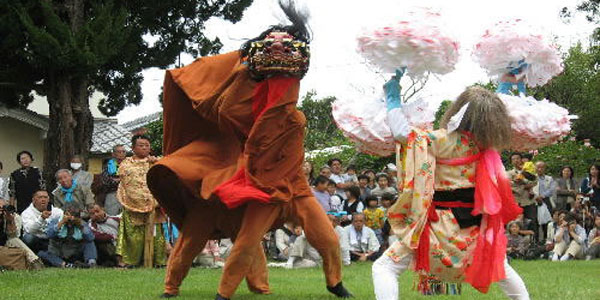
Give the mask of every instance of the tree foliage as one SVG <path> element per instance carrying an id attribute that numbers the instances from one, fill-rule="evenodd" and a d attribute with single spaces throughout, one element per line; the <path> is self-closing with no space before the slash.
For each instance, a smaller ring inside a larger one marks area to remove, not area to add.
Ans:
<path id="1" fill-rule="evenodd" d="M 59 168 L 66 167 L 71 156 L 76 153 L 86 156 L 91 146 L 93 120 L 89 107 L 89 96 L 93 90 L 102 92 L 106 97 L 100 101 L 99 110 L 107 116 L 114 116 L 126 106 L 139 103 L 142 98 L 141 90 L 142 70 L 151 67 L 166 67 L 174 63 L 181 52 L 189 53 L 194 56 L 217 53 L 222 45 L 218 38 L 211 40 L 203 34 L 205 21 L 212 17 L 220 17 L 233 22 L 240 20 L 243 12 L 253 0 L 222 0 L 214 1 L 186 0 L 176 1 L 122 0 L 0 0 L 0 58 L 0 104 L 24 107 L 31 102 L 31 90 L 46 96 L 49 104 L 49 129 L 47 134 L 44 172 L 49 182 L 54 182 L 51 175 Z"/>
<path id="2" fill-rule="evenodd" d="M 588 169 L 592 164 L 600 162 L 600 150 L 596 148 L 584 146 L 582 142 L 569 140 L 557 144 L 544 147 L 538 150 L 538 154 L 535 156 L 534 161 L 544 161 L 547 165 L 547 173 L 558 178 L 560 169 L 564 166 L 571 166 L 574 170 L 575 176 L 580 177 L 587 175 Z"/>
<path id="3" fill-rule="evenodd" d="M 212 40 L 203 34 L 204 24 L 211 17 L 221 17 L 233 22 L 239 21 L 245 8 L 251 4 L 252 0 L 214 1 L 163 1 L 141 0 L 132 1 L 100 0 L 70 0 L 56 1 L 28 0 L 3 0 L 0 4 L 0 33 L 3 38 L 0 49 L 3 58 L 0 71 L 0 81 L 3 87 L 0 99 L 5 103 L 25 105 L 29 99 L 25 99 L 32 89 L 43 95 L 47 93 L 49 76 L 58 73 L 88 76 L 90 81 L 86 88 L 102 91 L 107 97 L 99 104 L 100 112 L 112 117 L 129 104 L 138 104 L 142 98 L 140 84 L 142 80 L 141 70 L 151 67 L 166 67 L 174 63 L 181 51 L 196 56 L 217 53 L 222 45 L 218 37 Z"/>
<path id="4" fill-rule="evenodd" d="M 146 127 L 147 130 L 146 135 L 150 138 L 151 142 L 151 153 L 156 156 L 159 156 L 163 154 L 162 150 L 163 142 L 163 120 L 162 116 L 157 120 L 148 124 Z"/>
<path id="5" fill-rule="evenodd" d="M 306 118 L 306 131 L 304 143 L 305 150 L 310 151 L 334 146 L 345 145 L 349 145 L 351 142 L 343 136 L 342 132 L 337 127 L 332 115 L 332 104 L 335 100 L 335 97 L 328 97 L 317 99 L 315 91 L 306 93 L 298 109 L 302 111 Z"/>
<path id="6" fill-rule="evenodd" d="M 576 134 L 577 139 L 581 140 L 589 137 L 594 145 L 600 145 L 600 126 L 597 124 L 600 119 L 600 65 L 598 48 L 592 47 L 586 50 L 579 44 L 569 49 L 564 60 L 564 71 L 544 86 L 530 90 L 530 92 L 536 99 L 546 98 L 568 109 L 572 114 L 576 114 L 579 118 L 573 122 L 573 128 Z"/>

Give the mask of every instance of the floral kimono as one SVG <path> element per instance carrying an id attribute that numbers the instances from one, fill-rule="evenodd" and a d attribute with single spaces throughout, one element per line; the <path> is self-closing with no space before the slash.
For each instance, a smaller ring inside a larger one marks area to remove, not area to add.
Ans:
<path id="1" fill-rule="evenodd" d="M 386 251 L 387 255 L 397 262 L 407 255 L 415 254 L 411 267 L 421 275 L 420 290 L 426 291 L 427 279 L 434 278 L 448 282 L 458 282 L 467 281 L 475 288 L 485 293 L 491 283 L 505 278 L 504 265 L 506 246 L 506 238 L 503 224 L 516 217 L 520 211 L 512 196 L 510 184 L 506 178 L 498 153 L 493 149 L 480 150 L 468 132 L 449 132 L 442 129 L 435 131 L 426 131 L 414 130 L 407 136 L 406 143 L 397 146 L 398 165 L 403 167 L 399 173 L 398 188 L 400 192 L 398 200 L 388 211 L 388 220 L 399 239 Z"/>

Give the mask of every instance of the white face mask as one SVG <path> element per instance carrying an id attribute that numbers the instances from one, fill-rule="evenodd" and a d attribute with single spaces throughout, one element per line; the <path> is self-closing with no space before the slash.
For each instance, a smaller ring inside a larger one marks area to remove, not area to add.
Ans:
<path id="1" fill-rule="evenodd" d="M 82 166 L 82 164 L 80 163 L 70 163 L 71 168 L 75 170 L 79 170 Z"/>

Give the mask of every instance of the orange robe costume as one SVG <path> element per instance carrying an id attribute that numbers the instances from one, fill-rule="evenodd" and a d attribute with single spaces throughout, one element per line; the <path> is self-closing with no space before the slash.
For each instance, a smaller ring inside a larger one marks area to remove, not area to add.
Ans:
<path id="1" fill-rule="evenodd" d="M 278 77 L 258 82 L 251 79 L 246 65 L 240 60 L 239 51 L 199 59 L 186 67 L 167 71 L 164 86 L 164 140 L 163 149 L 165 156 L 148 172 L 148 184 L 153 194 L 180 230 L 180 236 L 169 258 L 165 283 L 165 293 L 176 294 L 191 265 L 193 259 L 203 248 L 207 240 L 226 236 L 234 238 L 234 246 L 225 266 L 218 291 L 221 296 L 231 298 L 244 276 L 251 291 L 259 293 L 269 293 L 266 259 L 260 244 L 263 235 L 277 222 L 291 218 L 303 226 L 309 242 L 322 256 L 327 285 L 332 287 L 341 282 L 341 263 L 338 239 L 327 217 L 314 197 L 301 168 L 304 157 L 303 145 L 305 118 L 296 108 L 299 90 L 299 79 Z M 259 195 L 256 201 L 243 202 L 253 195 Z"/>

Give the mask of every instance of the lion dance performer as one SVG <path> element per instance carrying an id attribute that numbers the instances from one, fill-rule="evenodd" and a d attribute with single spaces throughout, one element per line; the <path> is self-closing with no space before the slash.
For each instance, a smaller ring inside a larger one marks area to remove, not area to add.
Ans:
<path id="1" fill-rule="evenodd" d="M 185 67 L 167 71 L 164 86 L 164 152 L 166 156 L 151 169 L 148 175 L 148 183 L 154 195 L 180 230 L 180 236 L 169 258 L 163 297 L 177 296 L 181 282 L 188 272 L 194 257 L 202 250 L 207 240 L 227 236 L 235 239 L 233 249 L 225 264 L 216 299 L 230 299 L 244 277 L 251 291 L 265 294 L 269 293 L 265 255 L 260 244 L 262 237 L 276 222 L 291 219 L 302 226 L 310 244 L 316 248 L 322 257 L 327 289 L 339 297 L 352 297 L 341 282 L 341 259 L 338 239 L 327 217 L 313 195 L 302 170 L 305 117 L 296 108 L 300 80 L 308 69 L 310 36 L 306 23 L 306 15 L 298 12 L 292 3 L 279 3 L 292 25 L 273 26 L 257 37 L 246 42 L 239 51 L 199 59 Z"/>
<path id="2" fill-rule="evenodd" d="M 530 299 L 527 290 L 521 278 L 506 261 L 506 239 L 503 225 L 516 217 L 522 211 L 515 202 L 498 151 L 510 144 L 511 129 L 508 113 L 502 101 L 493 93 L 481 88 L 470 88 L 461 94 L 444 116 L 440 130 L 424 131 L 411 127 L 402 113 L 399 80 L 404 70 L 399 70 L 396 75 L 384 85 L 388 112 L 388 122 L 395 139 L 401 144 L 399 157 L 402 168 L 399 185 L 402 191 L 396 204 L 390 209 L 388 219 L 399 239 L 373 264 L 373 279 L 377 299 L 398 299 L 397 276 L 411 266 L 421 277 L 419 289 L 426 292 L 430 276 L 449 282 L 467 282 L 480 291 L 486 293 L 491 282 L 499 282 L 501 288 L 510 299 Z"/>

